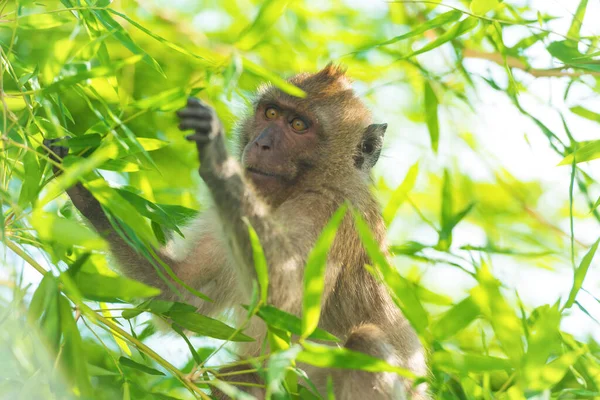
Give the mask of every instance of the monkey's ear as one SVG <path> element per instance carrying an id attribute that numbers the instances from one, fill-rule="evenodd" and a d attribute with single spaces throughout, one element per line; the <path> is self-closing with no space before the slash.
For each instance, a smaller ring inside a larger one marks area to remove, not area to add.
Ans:
<path id="1" fill-rule="evenodd" d="M 372 124 L 367 127 L 363 135 L 363 139 L 359 145 L 358 152 L 355 158 L 355 166 L 367 173 L 368 173 L 373 166 L 377 163 L 383 146 L 383 140 L 387 127 L 387 122 L 382 124 Z"/>
<path id="2" fill-rule="evenodd" d="M 381 124 L 372 124 L 368 126 L 366 130 L 366 134 L 369 134 L 379 136 L 379 137 L 383 142 L 383 138 L 387 129 L 388 125 L 387 123 L 383 123 Z"/>

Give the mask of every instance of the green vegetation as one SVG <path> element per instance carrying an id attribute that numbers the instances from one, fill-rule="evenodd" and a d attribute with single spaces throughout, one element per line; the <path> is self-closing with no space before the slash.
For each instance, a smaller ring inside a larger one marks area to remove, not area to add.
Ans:
<path id="1" fill-rule="evenodd" d="M 597 268 L 599 184 L 593 168 L 600 155 L 600 38 L 585 30 L 600 26 L 597 3 L 580 0 L 574 12 L 550 13 L 518 0 L 403 1 L 393 2 L 246 0 L 209 1 L 109 0 L 0 0 L 0 205 L 0 233 L 5 248 L 0 276 L 0 397 L 14 399 L 169 399 L 210 398 L 211 386 L 245 398 L 220 380 L 219 367 L 235 363 L 230 344 L 252 340 L 239 327 L 195 313 L 190 305 L 149 300 L 158 290 L 115 274 L 106 257 L 106 243 L 83 223 L 63 191 L 77 181 L 84 181 L 134 247 L 143 252 L 180 229 L 201 207 L 196 151 L 177 129 L 174 112 L 193 94 L 214 105 L 228 131 L 258 85 L 269 81 L 292 94 L 300 93 L 283 78 L 302 71 L 314 71 L 331 61 L 346 64 L 360 94 L 390 126 L 386 140 L 390 149 L 399 142 L 406 146 L 395 154 L 385 152 L 377 169 L 375 190 L 380 200 L 395 256 L 391 265 L 379 252 L 366 226 L 355 216 L 364 243 L 375 265 L 365 267 L 382 278 L 429 352 L 431 393 L 435 399 L 600 399 L 600 346 L 588 333 L 600 331 L 600 315 L 584 304 L 600 305 Z M 324 231 L 306 266 L 304 314 L 298 319 L 266 304 L 267 264 L 258 261 L 255 301 L 245 308 L 268 323 L 272 353 L 250 361 L 247 368 L 261 372 L 271 398 L 316 398 L 295 362 L 408 374 L 380 360 L 310 342 L 313 338 L 335 343 L 336 338 L 317 327 L 323 278 L 323 260 L 342 215 L 352 210 L 341 209 Z M 485 144 L 498 133 L 531 145 L 530 164 L 557 178 L 551 182 L 522 175 Z M 74 154 L 65 159 L 63 175 L 55 179 L 42 139 L 67 137 Z M 529 291 L 547 295 L 526 302 L 514 288 L 530 276 Z M 548 293 L 543 276 L 564 276 L 563 293 Z M 484 119 L 491 99 L 504 117 L 501 128 Z M 574 313 L 590 327 L 586 333 L 570 326 Z M 177 345 L 189 351 L 173 357 L 163 347 Z M 258 240 L 254 240 L 256 260 L 262 255 Z M 156 333 L 159 324 L 171 335 Z M 165 277 L 173 272 L 160 265 Z M 550 96 L 543 85 L 553 85 Z"/>

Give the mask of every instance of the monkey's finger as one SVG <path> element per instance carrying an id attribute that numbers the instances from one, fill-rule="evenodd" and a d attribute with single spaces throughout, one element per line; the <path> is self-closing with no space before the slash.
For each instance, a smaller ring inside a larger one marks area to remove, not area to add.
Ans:
<path id="1" fill-rule="evenodd" d="M 178 117 L 183 118 L 193 117 L 198 118 L 208 118 L 212 117 L 212 113 L 209 109 L 205 108 L 191 108 L 187 107 L 189 108 L 184 108 L 177 111 L 176 113 Z"/>
<path id="2" fill-rule="evenodd" d="M 179 126 L 179 130 L 191 130 L 210 131 L 212 126 L 212 122 L 205 120 L 201 120 L 193 118 L 185 118 L 180 121 Z"/>
<path id="3" fill-rule="evenodd" d="M 187 141 L 192 141 L 202 143 L 206 143 L 210 141 L 211 140 L 211 136 L 207 134 L 202 134 L 197 133 L 190 135 L 186 136 Z"/>

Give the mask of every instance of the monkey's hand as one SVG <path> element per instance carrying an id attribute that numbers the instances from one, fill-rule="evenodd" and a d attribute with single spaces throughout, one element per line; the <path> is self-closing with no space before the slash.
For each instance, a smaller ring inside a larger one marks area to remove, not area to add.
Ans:
<path id="1" fill-rule="evenodd" d="M 187 140 L 196 142 L 199 148 L 204 146 L 223 134 L 223 130 L 222 125 L 213 108 L 207 105 L 196 98 L 191 97 L 187 99 L 187 106 L 176 113 L 180 120 L 179 127 L 180 130 L 193 130 L 196 132 L 186 137 Z"/>
<path id="2" fill-rule="evenodd" d="M 65 146 L 55 144 L 58 142 L 63 141 L 69 137 L 63 137 L 65 138 L 49 139 L 43 139 L 43 145 L 47 148 L 50 159 L 58 163 L 62 163 L 62 160 L 67 156 L 69 152 L 69 148 Z M 54 165 L 53 164 L 53 169 L 56 174 L 61 169 Z"/>

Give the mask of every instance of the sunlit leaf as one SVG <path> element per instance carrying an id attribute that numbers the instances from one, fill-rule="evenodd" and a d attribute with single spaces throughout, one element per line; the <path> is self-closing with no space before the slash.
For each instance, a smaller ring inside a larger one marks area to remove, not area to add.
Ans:
<path id="1" fill-rule="evenodd" d="M 431 144 L 432 148 L 436 153 L 438 149 L 439 137 L 438 105 L 438 100 L 436 95 L 429 81 L 425 81 L 424 88 L 424 95 L 426 123 L 428 128 Z"/>
<path id="2" fill-rule="evenodd" d="M 382 215 L 386 225 L 390 225 L 402 203 L 406 200 L 408 194 L 414 186 L 418 175 L 418 163 L 415 163 L 408 171 L 402 183 L 394 190 L 388 203 L 383 210 Z"/>
<path id="3" fill-rule="evenodd" d="M 197 313 L 180 311 L 169 311 L 169 317 L 176 323 L 184 328 L 204 336 L 225 340 L 230 340 L 236 342 L 249 342 L 255 340 L 250 337 L 225 324 L 222 322 L 206 316 Z"/>
<path id="4" fill-rule="evenodd" d="M 392 372 L 402 376 L 410 378 L 414 377 L 413 373 L 406 369 L 392 365 L 381 359 L 373 357 L 363 353 L 357 352 L 344 348 L 332 347 L 312 343 L 305 344 L 303 349 L 297 356 L 296 361 L 323 368 L 328 367 L 344 369 L 355 369 L 372 372 Z"/>
<path id="5" fill-rule="evenodd" d="M 251 225 L 248 219 L 243 219 L 247 227 L 252 248 L 253 258 L 256 274 L 260 289 L 260 298 L 263 304 L 267 304 L 268 290 L 269 284 L 268 267 L 267 262 L 261 243 L 255 230 Z"/>
<path id="6" fill-rule="evenodd" d="M 569 165 L 573 163 L 573 159 L 575 156 L 575 163 L 579 163 L 594 160 L 600 157 L 600 140 L 595 140 L 589 142 L 578 148 L 575 152 L 568 155 L 557 165 Z"/>
<path id="7" fill-rule="evenodd" d="M 447 31 L 443 34 L 439 36 L 433 41 L 424 46 L 418 50 L 414 51 L 403 57 L 404 58 L 409 58 L 427 52 L 440 46 L 472 30 L 478 25 L 478 19 L 471 17 L 467 17 L 467 18 L 455 24 Z"/>
<path id="8" fill-rule="evenodd" d="M 119 276 L 108 276 L 83 272 L 79 272 L 72 278 L 83 296 L 93 300 L 115 302 L 121 300 L 131 300 L 140 298 L 153 297 L 160 294 L 160 290 L 136 281 Z"/>
<path id="9" fill-rule="evenodd" d="M 119 363 L 124 366 L 135 369 L 150 375 L 156 375 L 161 376 L 165 375 L 163 372 L 139 363 L 128 358 L 123 356 L 119 357 Z"/>
<path id="10" fill-rule="evenodd" d="M 470 9 L 473 13 L 478 15 L 482 15 L 486 13 L 491 10 L 492 10 L 500 4 L 500 0 L 472 0 L 470 5 Z"/>
<path id="11" fill-rule="evenodd" d="M 302 323 L 301 319 L 293 315 L 269 305 L 261 307 L 258 312 L 257 315 L 262 319 L 270 326 L 274 327 L 283 331 L 287 331 L 297 335 L 302 335 Z M 339 341 L 335 336 L 317 327 L 307 338 L 318 340 Z"/>
<path id="12" fill-rule="evenodd" d="M 325 271 L 327 264 L 327 257 L 330 249 L 333 244 L 337 230 L 346 214 L 347 206 L 343 204 L 333 215 L 321 233 L 308 256 L 305 266 L 302 323 L 302 336 L 306 337 L 311 335 L 317 327 L 320 318 L 322 297 L 325 283 Z"/>
<path id="13" fill-rule="evenodd" d="M 433 335 L 440 340 L 450 337 L 470 325 L 480 314 L 479 308 L 470 296 L 469 296 L 457 304 L 441 316 L 441 318 L 434 323 L 431 329 Z"/>
<path id="14" fill-rule="evenodd" d="M 574 276 L 574 280 L 573 285 L 568 298 L 565 304 L 564 308 L 570 308 L 575 301 L 577 295 L 582 286 L 586 276 L 599 244 L 600 244 L 600 237 L 591 247 L 585 255 L 576 270 Z"/>

